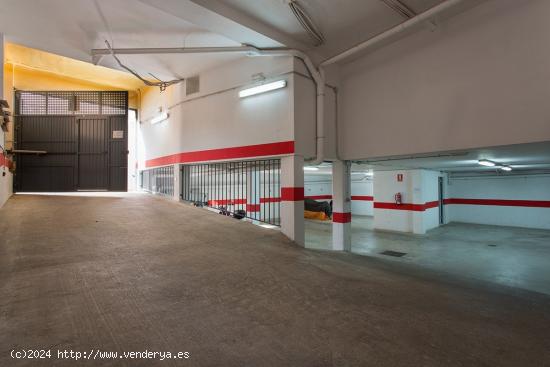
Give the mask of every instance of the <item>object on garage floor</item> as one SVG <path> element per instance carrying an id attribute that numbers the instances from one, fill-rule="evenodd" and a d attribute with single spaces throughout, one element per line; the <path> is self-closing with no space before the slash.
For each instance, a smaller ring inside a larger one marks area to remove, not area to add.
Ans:
<path id="1" fill-rule="evenodd" d="M 328 202 L 324 201 L 318 201 L 311 199 L 306 198 L 304 201 L 304 207 L 305 211 L 316 212 L 321 212 L 323 213 L 330 219 L 332 215 L 332 201 Z"/>
<path id="2" fill-rule="evenodd" d="M 330 218 L 323 212 L 318 212 L 306 210 L 304 210 L 304 218 L 308 219 L 321 220 L 330 220 Z"/>
<path id="3" fill-rule="evenodd" d="M 402 257 L 407 254 L 406 253 L 395 251 L 388 250 L 381 252 L 381 254 L 389 256 L 398 257 Z"/>
<path id="4" fill-rule="evenodd" d="M 246 211 L 242 210 L 237 210 L 233 213 L 233 217 L 236 219 L 242 219 L 246 217 Z"/>

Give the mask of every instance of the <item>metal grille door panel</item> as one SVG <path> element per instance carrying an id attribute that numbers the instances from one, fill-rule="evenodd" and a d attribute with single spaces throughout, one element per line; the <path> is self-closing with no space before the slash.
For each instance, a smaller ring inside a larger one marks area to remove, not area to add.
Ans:
<path id="1" fill-rule="evenodd" d="M 262 160 L 190 165 L 184 165 L 181 172 L 182 200 L 193 202 L 196 206 L 206 206 L 219 209 L 234 214 L 244 213 L 244 216 L 250 219 L 278 226 L 280 225 L 280 159 L 266 159 Z"/>
<path id="2" fill-rule="evenodd" d="M 17 117 L 18 126 L 16 137 L 18 142 L 17 149 L 28 150 L 39 150 L 48 151 L 47 155 L 17 155 L 17 165 L 16 179 L 19 191 L 74 191 L 76 180 L 76 159 L 78 134 L 76 125 L 73 117 L 36 116 Z"/>
<path id="3" fill-rule="evenodd" d="M 141 171 L 140 174 L 140 187 L 144 190 L 151 193 L 170 197 L 174 195 L 174 166 L 164 166 Z"/>
<path id="4" fill-rule="evenodd" d="M 15 191 L 55 191 L 100 190 L 127 191 L 127 120 L 128 96 L 127 92 L 110 91 L 46 91 L 42 92 L 28 91 L 15 91 L 15 150 L 47 151 L 47 154 L 15 154 L 16 169 L 14 184 Z"/>
<path id="5" fill-rule="evenodd" d="M 108 160 L 107 125 L 107 119 L 78 119 L 79 128 L 78 169 L 79 174 L 78 179 L 78 189 L 83 190 L 107 190 L 109 179 L 107 172 Z"/>

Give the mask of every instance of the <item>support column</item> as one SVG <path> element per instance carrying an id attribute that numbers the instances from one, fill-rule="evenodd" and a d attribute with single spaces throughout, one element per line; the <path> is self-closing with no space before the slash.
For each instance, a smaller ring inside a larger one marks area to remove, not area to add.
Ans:
<path id="1" fill-rule="evenodd" d="M 303 166 L 304 162 L 303 157 L 295 155 L 281 158 L 281 229 L 284 234 L 299 245 L 305 246 L 304 219 L 304 181 Z"/>
<path id="2" fill-rule="evenodd" d="M 351 166 L 349 161 L 334 161 L 332 165 L 333 208 L 332 243 L 332 250 L 341 251 L 351 251 Z"/>

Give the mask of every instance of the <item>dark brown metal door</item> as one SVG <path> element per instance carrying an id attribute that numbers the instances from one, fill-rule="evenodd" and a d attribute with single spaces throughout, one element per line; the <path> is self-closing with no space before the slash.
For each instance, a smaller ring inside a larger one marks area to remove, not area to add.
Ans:
<path id="1" fill-rule="evenodd" d="M 127 134 L 128 120 L 127 116 L 111 116 L 109 119 L 109 130 L 108 134 L 109 150 L 109 190 L 114 191 L 127 191 L 128 159 L 128 143 Z"/>
<path id="2" fill-rule="evenodd" d="M 78 182 L 77 186 L 78 190 L 108 190 L 109 186 L 109 177 L 108 156 L 109 152 L 108 137 L 108 120 L 105 118 L 79 118 L 78 123 Z"/>
<path id="3" fill-rule="evenodd" d="M 36 192 L 51 191 L 74 191 L 77 178 L 76 166 L 78 134 L 76 120 L 71 116 L 17 116 L 16 121 L 16 142 L 17 149 L 47 151 L 47 154 L 18 154 L 16 162 L 17 166 L 16 177 L 16 191 Z"/>
<path id="4" fill-rule="evenodd" d="M 43 154 L 16 153 L 16 170 L 14 184 L 15 191 L 55 191 L 100 190 L 127 191 L 127 155 L 128 93 L 121 91 L 15 91 L 15 148 L 19 150 L 43 151 Z"/>

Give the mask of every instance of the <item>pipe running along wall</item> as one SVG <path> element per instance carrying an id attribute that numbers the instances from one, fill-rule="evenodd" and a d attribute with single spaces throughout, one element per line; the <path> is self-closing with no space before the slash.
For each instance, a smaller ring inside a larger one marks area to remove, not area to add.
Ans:
<path id="1" fill-rule="evenodd" d="M 324 161 L 324 152 L 325 138 L 324 134 L 325 74 L 324 67 L 343 60 L 357 53 L 375 45 L 412 27 L 422 22 L 428 21 L 440 13 L 462 3 L 465 0 L 448 0 L 435 6 L 420 14 L 345 51 L 326 60 L 316 67 L 307 54 L 299 50 L 283 48 L 263 49 L 257 48 L 251 45 L 244 45 L 236 47 L 207 47 L 185 48 L 152 48 L 102 49 L 92 49 L 92 54 L 96 63 L 98 58 L 112 52 L 116 54 L 144 54 L 189 53 L 237 52 L 245 53 L 249 56 L 268 56 L 272 57 L 283 56 L 292 56 L 302 60 L 313 78 L 316 85 L 316 157 L 306 160 L 309 165 L 318 165 Z M 338 153 L 338 140 L 335 145 Z"/>

